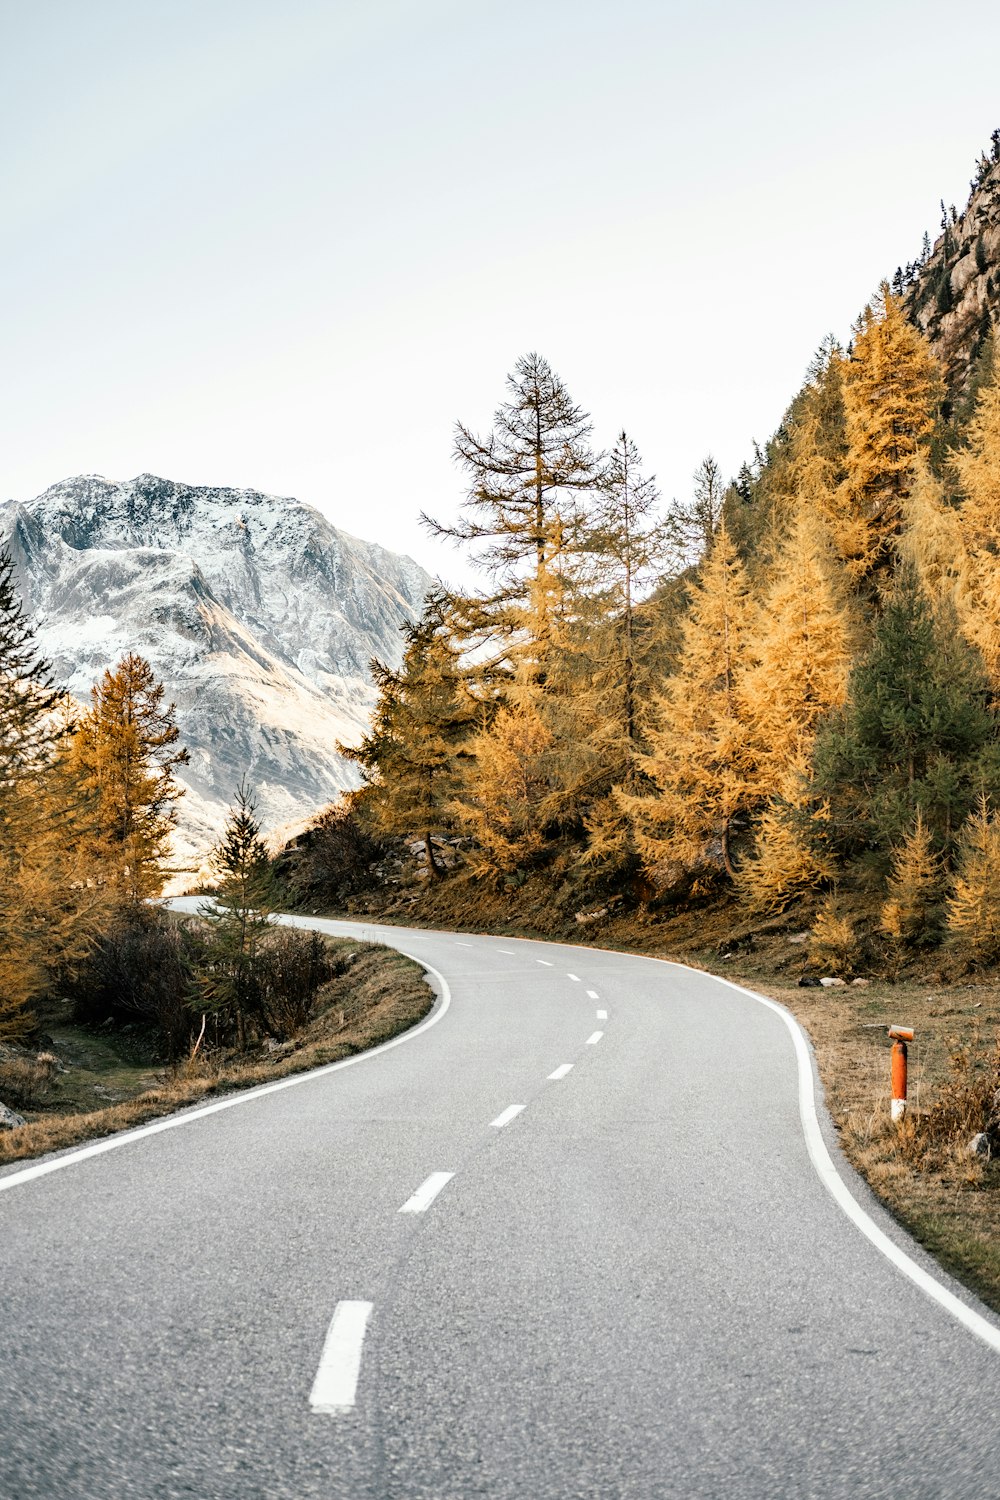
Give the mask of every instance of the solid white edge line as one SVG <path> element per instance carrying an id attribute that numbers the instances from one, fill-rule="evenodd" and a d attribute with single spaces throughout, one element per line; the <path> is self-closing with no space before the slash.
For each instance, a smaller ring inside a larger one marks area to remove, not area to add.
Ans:
<path id="1" fill-rule="evenodd" d="M 799 1115 L 811 1162 L 818 1176 L 839 1207 L 877 1250 L 922 1291 L 996 1352 L 1000 1352 L 1000 1329 L 964 1302 L 915 1261 L 882 1230 L 854 1197 L 846 1183 L 841 1177 L 823 1139 L 817 1112 L 809 1043 L 804 1031 L 792 1014 L 777 1002 L 704 969 L 697 969 L 676 961 L 642 954 L 624 954 L 617 949 L 566 944 L 585 956 L 599 951 L 618 957 L 634 957 L 675 968 L 712 980 L 769 1008 L 779 1015 L 791 1034 L 795 1048 L 799 1077 Z M 523 943 L 535 943 L 537 939 L 513 939 Z"/>
<path id="2" fill-rule="evenodd" d="M 1000 1330 L 963 1302 L 916 1262 L 885 1233 L 858 1202 L 840 1175 L 823 1138 L 817 1112 L 811 1056 L 806 1035 L 795 1017 L 777 1002 L 722 977 L 709 974 L 707 976 L 774 1011 L 782 1020 L 791 1034 L 795 1049 L 799 1076 L 799 1114 L 810 1158 L 819 1178 L 844 1213 L 877 1249 L 919 1288 L 995 1351 L 1000 1352 Z"/>
<path id="3" fill-rule="evenodd" d="M 558 1081 L 567 1076 L 574 1066 L 572 1063 L 564 1063 L 558 1067 L 547 1077 L 549 1081 Z"/>
<path id="4" fill-rule="evenodd" d="M 396 1037 L 348 1058 L 230 1095 L 221 1100 L 180 1113 L 164 1117 L 141 1127 L 109 1136 L 55 1158 L 44 1160 L 0 1178 L 0 1193 L 83 1161 L 123 1147 L 143 1138 L 188 1124 L 219 1112 L 255 1101 L 266 1095 L 307 1083 L 336 1071 L 365 1061 L 413 1039 L 442 1019 L 451 1005 L 451 991 L 447 981 L 438 969 L 402 948 L 395 948 L 419 965 L 436 979 L 440 987 L 440 998 L 424 1020 Z M 284 925 L 301 926 L 311 930 L 305 919 L 297 919 Z"/>
<path id="5" fill-rule="evenodd" d="M 596 1013 L 596 1019 L 603 1020 L 608 1020 L 608 1014 L 607 1010 L 602 1009 L 598 1009 Z"/>
<path id="6" fill-rule="evenodd" d="M 496 1118 L 490 1122 L 492 1128 L 502 1128 L 512 1121 L 516 1116 L 524 1110 L 527 1106 L 518 1104 L 509 1106 Z"/>
<path id="7" fill-rule="evenodd" d="M 320 1361 L 309 1397 L 309 1405 L 314 1414 L 328 1415 L 346 1413 L 354 1407 L 364 1339 L 373 1304 L 366 1301 L 341 1301 L 336 1307 L 328 1329 Z"/>
<path id="8" fill-rule="evenodd" d="M 595 1045 L 601 1040 L 604 1034 L 603 1031 L 595 1031 L 587 1040 L 587 1045 Z"/>
<path id="9" fill-rule="evenodd" d="M 439 1171 L 431 1174 L 408 1200 L 398 1210 L 402 1213 L 417 1213 L 424 1212 L 433 1202 L 438 1195 L 455 1174 L 453 1172 Z"/>

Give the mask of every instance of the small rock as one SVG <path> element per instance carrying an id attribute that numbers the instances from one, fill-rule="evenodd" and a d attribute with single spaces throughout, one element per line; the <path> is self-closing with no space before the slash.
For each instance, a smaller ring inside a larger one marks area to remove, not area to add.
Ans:
<path id="1" fill-rule="evenodd" d="M 798 982 L 799 987 L 820 987 L 821 982 L 819 978 L 814 975 L 802 975 Z"/>
<path id="2" fill-rule="evenodd" d="M 23 1126 L 27 1123 L 24 1118 L 12 1110 L 0 1101 L 0 1130 L 7 1129 L 15 1129 Z"/>
<path id="3" fill-rule="evenodd" d="M 988 1159 L 992 1156 L 992 1147 L 988 1132 L 978 1132 L 968 1143 L 969 1154 L 984 1157 Z"/>
<path id="4" fill-rule="evenodd" d="M 859 977 L 852 980 L 851 983 L 852 987 L 869 987 L 871 982 L 870 979 Z"/>
<path id="5" fill-rule="evenodd" d="M 589 924 L 600 920 L 608 915 L 608 907 L 607 906 L 588 912 L 579 912 L 575 913 L 575 920 L 578 924 L 583 925 Z"/>
<path id="6" fill-rule="evenodd" d="M 824 976 L 819 979 L 819 984 L 824 987 L 846 987 L 846 981 L 839 977 Z"/>
<path id="7" fill-rule="evenodd" d="M 807 930 L 787 937 L 789 944 L 798 945 L 803 945 L 808 941 L 810 934 Z"/>

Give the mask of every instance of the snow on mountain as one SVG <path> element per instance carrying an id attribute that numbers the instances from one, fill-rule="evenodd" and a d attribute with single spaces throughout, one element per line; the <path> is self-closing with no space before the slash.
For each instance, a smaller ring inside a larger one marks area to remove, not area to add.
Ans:
<path id="1" fill-rule="evenodd" d="M 176 707 L 182 742 L 191 750 L 177 851 L 188 856 L 212 841 L 243 772 L 255 787 L 265 828 L 301 819 L 357 781 L 355 769 L 335 752 L 336 741 L 355 742 L 365 730 L 375 698 L 367 666 L 372 655 L 394 665 L 401 657 L 400 623 L 417 616 L 432 579 L 415 562 L 340 531 L 316 511 L 298 501 L 249 490 L 199 488 L 143 474 L 123 484 L 88 475 L 62 481 L 29 503 L 0 503 L 0 541 L 10 545 L 28 609 L 38 624 L 37 641 L 59 680 L 82 702 L 105 669 L 133 649 L 149 659 Z"/>

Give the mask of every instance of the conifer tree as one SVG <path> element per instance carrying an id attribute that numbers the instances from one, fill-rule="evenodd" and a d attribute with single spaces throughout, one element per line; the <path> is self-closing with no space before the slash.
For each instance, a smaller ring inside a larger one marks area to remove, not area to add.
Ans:
<path id="1" fill-rule="evenodd" d="M 810 749 L 818 721 L 845 702 L 850 661 L 851 629 L 847 609 L 834 583 L 835 563 L 820 524 L 806 507 L 799 512 L 778 558 L 756 622 L 751 648 L 754 661 L 742 678 L 740 688 L 744 717 L 749 729 L 760 790 L 765 797 L 775 791 L 795 753 Z"/>
<path id="2" fill-rule="evenodd" d="M 878 300 L 866 309 L 858 325 L 852 351 L 843 368 L 843 392 L 847 433 L 846 477 L 838 493 L 844 522 L 837 540 L 852 580 L 861 588 L 873 587 L 894 566 L 894 542 L 901 528 L 917 454 L 932 432 L 942 392 L 940 370 L 926 340 L 907 320 L 901 304 L 884 283 Z"/>
<path id="3" fill-rule="evenodd" d="M 959 512 L 959 522 L 968 557 L 968 601 L 963 613 L 963 627 L 983 656 L 996 700 L 1000 695 L 1000 344 L 994 339 L 991 374 L 977 394 L 974 414 L 966 429 L 967 446 L 950 455 L 964 495 Z"/>
<path id="4" fill-rule="evenodd" d="M 165 691 L 146 659 L 131 652 L 113 670 L 109 669 L 92 691 L 92 707 L 80 723 L 74 746 L 77 768 L 97 800 L 102 844 L 93 853 L 106 864 L 108 877 L 124 902 L 138 902 L 158 894 L 163 884 L 170 837 L 177 820 L 176 804 L 183 792 L 175 777 L 176 768 L 189 762 L 188 750 L 179 747 L 174 704 L 164 705 Z"/>
<path id="5" fill-rule="evenodd" d="M 227 1028 L 235 1027 L 239 1047 L 245 1047 L 250 1027 L 261 1018 L 260 980 L 256 968 L 263 941 L 270 929 L 274 898 L 274 881 L 269 854 L 261 835 L 255 796 L 244 775 L 240 781 L 221 836 L 212 853 L 212 865 L 219 882 L 212 902 L 204 904 L 198 911 L 210 930 L 194 1001 L 195 1008 L 217 1017 Z"/>
<path id="6" fill-rule="evenodd" d="M 752 630 L 753 610 L 744 569 L 723 522 L 699 581 L 693 584 L 678 669 L 653 701 L 647 733 L 649 750 L 638 763 L 654 789 L 649 795 L 618 794 L 620 804 L 634 819 L 638 849 L 648 869 L 662 862 L 695 868 L 716 863 L 734 875 L 733 841 L 751 801 L 752 761 L 740 693 L 748 637 Z"/>
<path id="7" fill-rule="evenodd" d="M 727 488 L 720 468 L 713 455 L 708 454 L 694 473 L 692 498 L 687 502 L 671 501 L 664 525 L 664 536 L 675 570 L 679 572 L 696 565 L 708 555 L 723 515 Z"/>
<path id="8" fill-rule="evenodd" d="M 891 847 L 904 841 L 919 805 L 936 850 L 947 854 L 980 784 L 993 785 L 998 775 L 995 717 L 988 707 L 989 689 L 980 657 L 961 636 L 953 608 L 945 604 L 935 614 L 910 564 L 901 566 L 869 651 L 858 660 L 850 677 L 847 706 L 824 726 L 816 750 L 817 791 L 831 802 L 831 842 L 845 858 L 871 854 L 883 868 Z"/>
<path id="9" fill-rule="evenodd" d="M 941 904 L 944 881 L 944 865 L 941 855 L 934 849 L 930 833 L 924 822 L 922 811 L 918 806 L 913 826 L 894 853 L 886 900 L 881 911 L 882 930 L 904 946 L 917 947 L 933 943 L 940 935 Z"/>
<path id="10" fill-rule="evenodd" d="M 82 852 L 88 823 L 86 800 L 68 764 L 65 749 L 72 723 L 63 697 L 54 686 L 46 663 L 37 655 L 33 629 L 15 587 L 11 555 L 0 551 L 0 990 L 0 1041 L 26 1036 L 34 1025 L 31 1007 L 58 972 L 66 972 L 86 955 L 105 914 Z"/>
<path id="11" fill-rule="evenodd" d="M 468 789 L 456 809 L 461 827 L 475 840 L 470 862 L 476 874 L 491 878 L 518 879 L 545 848 L 542 808 L 551 792 L 548 759 L 553 740 L 535 706 L 530 701 L 519 704 L 502 704 L 490 724 L 473 742 L 473 758 Z"/>
<path id="12" fill-rule="evenodd" d="M 961 524 L 967 546 L 974 552 L 1000 552 L 1000 342 L 994 338 L 991 373 L 979 390 L 973 415 L 965 432 L 966 446 L 950 453 L 951 463 L 958 476 L 964 498 L 961 508 Z"/>
<path id="13" fill-rule="evenodd" d="M 604 627 L 595 641 L 589 631 L 591 650 L 596 645 L 599 664 L 602 726 L 616 740 L 624 771 L 621 784 L 630 785 L 635 754 L 639 741 L 639 706 L 645 684 L 640 682 L 650 630 L 650 620 L 639 612 L 639 601 L 666 558 L 667 540 L 663 523 L 657 512 L 659 497 L 654 478 L 643 474 L 641 457 L 633 440 L 621 431 L 603 469 L 591 519 L 588 547 L 596 564 L 592 584 L 600 600 Z"/>
<path id="14" fill-rule="evenodd" d="M 817 798 L 812 780 L 809 756 L 801 747 L 791 754 L 756 823 L 753 847 L 738 873 L 737 884 L 743 901 L 752 912 L 770 915 L 781 911 L 794 900 L 823 885 L 836 874 L 835 863 L 826 845 L 826 826 L 829 821 L 829 804 Z"/>
<path id="15" fill-rule="evenodd" d="M 598 464 L 590 448 L 591 421 L 587 413 L 572 400 L 564 384 L 542 356 L 533 353 L 519 359 L 507 381 L 509 397 L 496 411 L 492 430 L 484 438 L 459 422 L 456 429 L 455 457 L 469 476 L 463 519 L 448 527 L 423 516 L 422 521 L 436 534 L 473 544 L 476 562 L 490 574 L 490 588 L 486 594 L 461 601 L 470 630 L 503 639 L 516 635 L 522 622 L 518 615 L 525 603 L 527 583 L 553 566 L 562 550 L 573 544 L 584 498 L 597 482 Z M 537 633 L 543 638 L 548 625 L 543 590 L 535 599 Z"/>
<path id="16" fill-rule="evenodd" d="M 963 827 L 951 895 L 947 903 L 947 927 L 950 940 L 979 962 L 990 963 L 1000 960 L 1000 820 L 991 812 L 988 798 L 981 794 Z"/>
<path id="17" fill-rule="evenodd" d="M 972 606 L 972 575 L 959 512 L 947 503 L 941 481 L 935 476 L 925 455 L 920 453 L 914 464 L 912 489 L 908 499 L 904 526 L 899 544 L 900 557 L 912 566 L 922 589 L 933 604 L 951 603 L 968 635 L 968 614 Z"/>
<path id="18" fill-rule="evenodd" d="M 373 814 L 381 832 L 416 835 L 423 839 L 427 877 L 436 879 L 442 873 L 434 852 L 434 839 L 454 827 L 455 801 L 461 788 L 463 764 L 471 754 L 471 740 L 482 724 L 485 707 L 472 691 L 461 669 L 459 654 L 450 638 L 446 601 L 441 593 L 429 595 L 421 621 L 403 626 L 406 643 L 402 664 L 396 672 L 373 660 L 372 673 L 380 694 L 370 730 L 357 748 L 339 747 L 342 754 L 361 766 L 366 788 L 363 803 Z"/>

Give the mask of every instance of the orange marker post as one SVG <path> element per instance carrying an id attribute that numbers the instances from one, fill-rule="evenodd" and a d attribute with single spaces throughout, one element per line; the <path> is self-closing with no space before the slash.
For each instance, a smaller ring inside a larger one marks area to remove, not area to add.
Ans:
<path id="1" fill-rule="evenodd" d="M 914 1029 L 899 1027 L 889 1027 L 888 1034 L 893 1043 L 891 1054 L 891 1117 L 894 1123 L 900 1123 L 905 1115 L 907 1099 L 907 1043 L 914 1040 Z"/>

